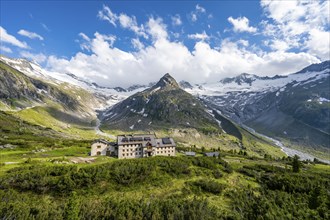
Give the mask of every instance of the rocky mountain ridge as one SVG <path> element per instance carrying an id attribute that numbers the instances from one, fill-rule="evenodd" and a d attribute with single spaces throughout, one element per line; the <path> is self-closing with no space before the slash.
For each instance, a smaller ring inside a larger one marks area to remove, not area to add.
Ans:
<path id="1" fill-rule="evenodd" d="M 209 130 L 211 132 L 216 131 L 220 132 L 220 127 L 216 121 L 206 110 L 203 104 L 195 97 L 181 89 L 178 83 L 167 73 L 152 87 L 129 97 L 123 101 L 113 106 L 102 115 L 102 124 L 112 129 L 129 130 L 139 130 L 164 129 L 172 127 L 186 127 L 199 129 L 205 131 Z"/>

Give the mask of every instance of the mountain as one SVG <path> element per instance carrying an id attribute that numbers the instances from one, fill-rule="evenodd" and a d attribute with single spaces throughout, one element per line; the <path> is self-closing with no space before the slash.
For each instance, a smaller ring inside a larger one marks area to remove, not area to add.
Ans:
<path id="1" fill-rule="evenodd" d="M 206 110 L 203 104 L 195 97 L 181 89 L 177 82 L 167 73 L 152 87 L 129 97 L 123 101 L 115 105 L 103 114 L 102 123 L 106 127 L 111 129 L 130 130 L 147 130 L 154 129 L 177 128 L 195 128 L 207 132 L 219 131 L 219 126 L 217 122 Z"/>
<path id="2" fill-rule="evenodd" d="M 60 83 L 50 80 L 48 81 L 44 78 L 32 77 L 28 76 L 6 64 L 0 61 L 0 111 L 7 111 L 14 117 L 29 123 L 51 129 L 58 132 L 65 133 L 75 136 L 83 129 L 89 129 L 94 132 L 95 121 L 97 117 L 95 109 L 105 105 L 106 100 L 94 95 L 94 94 L 80 87 L 66 83 Z"/>
<path id="3" fill-rule="evenodd" d="M 183 89 L 192 89 L 193 87 L 189 82 L 185 81 L 183 81 L 183 80 L 179 82 L 180 87 Z"/>
<path id="4" fill-rule="evenodd" d="M 268 80 L 272 80 L 282 78 L 286 78 L 286 76 L 281 76 L 277 75 L 273 77 L 261 77 L 253 74 L 243 73 L 239 75 L 238 76 L 229 78 L 225 78 L 221 80 L 220 79 L 220 83 L 225 84 L 235 83 L 238 85 L 240 85 L 247 84 L 251 86 L 254 81 L 259 80 L 263 81 Z"/>
<path id="5" fill-rule="evenodd" d="M 307 149 L 320 150 L 324 152 L 328 152 L 330 147 L 330 80 L 330 72 L 329 61 L 317 64 L 313 64 L 296 73 L 285 76 L 263 77 L 245 73 L 236 77 L 226 78 L 216 83 L 210 84 L 204 84 L 202 88 L 196 87 L 185 90 L 199 97 L 208 105 L 218 110 L 224 115 L 238 123 L 251 128 L 261 133 L 277 139 L 285 141 L 290 145 L 303 146 Z"/>

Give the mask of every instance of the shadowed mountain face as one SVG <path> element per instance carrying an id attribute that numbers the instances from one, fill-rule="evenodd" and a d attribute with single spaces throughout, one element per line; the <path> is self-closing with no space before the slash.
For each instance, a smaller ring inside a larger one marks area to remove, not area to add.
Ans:
<path id="1" fill-rule="evenodd" d="M 242 74 L 237 77 L 230 78 L 220 81 L 221 85 L 226 86 L 229 82 L 231 91 L 223 92 L 219 95 L 213 95 L 203 97 L 208 104 L 212 104 L 225 115 L 236 122 L 247 125 L 259 132 L 275 138 L 285 139 L 296 145 L 305 146 L 308 148 L 329 150 L 330 146 L 330 61 L 326 61 L 318 64 L 313 64 L 296 73 L 286 76 L 267 78 L 262 78 L 254 75 Z"/>
<path id="2" fill-rule="evenodd" d="M 0 100 L 9 105 L 13 107 L 18 107 L 22 108 L 39 103 L 40 104 L 44 104 L 48 100 L 52 100 L 61 104 L 66 108 L 71 110 L 75 110 L 78 108 L 79 102 L 74 98 L 63 92 L 55 86 L 33 78 L 29 77 L 7 65 L 0 61 Z"/>
<path id="3" fill-rule="evenodd" d="M 207 132 L 220 132 L 218 124 L 208 112 L 199 100 L 190 94 L 181 89 L 176 81 L 167 73 L 152 87 L 141 92 L 135 94 L 114 106 L 103 114 L 102 124 L 111 129 L 135 130 L 163 129 L 176 127 L 181 128 L 195 128 Z"/>

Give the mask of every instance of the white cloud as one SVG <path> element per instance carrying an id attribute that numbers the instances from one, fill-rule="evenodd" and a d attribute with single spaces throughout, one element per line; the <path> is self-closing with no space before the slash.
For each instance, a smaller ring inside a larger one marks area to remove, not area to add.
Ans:
<path id="1" fill-rule="evenodd" d="M 85 34 L 81 32 L 82 33 L 77 34 L 86 41 L 90 41 L 90 38 Z"/>
<path id="2" fill-rule="evenodd" d="M 329 11 L 330 5 L 329 1 L 268 1 L 262 0 L 261 5 L 266 16 L 271 19 L 272 22 L 268 21 L 263 21 L 261 24 L 264 30 L 263 33 L 272 42 L 268 45 L 273 49 L 283 49 L 285 46 L 287 50 L 292 48 L 305 49 L 310 53 L 324 59 L 330 59 L 328 49 L 330 46 L 329 40 L 330 16 Z M 277 43 L 281 42 L 282 46 Z"/>
<path id="3" fill-rule="evenodd" d="M 47 58 L 48 57 L 41 53 L 35 54 L 34 54 L 27 51 L 21 51 L 20 54 L 21 57 L 26 58 L 30 60 L 34 61 L 38 63 L 44 63 L 42 62 L 46 61 Z"/>
<path id="4" fill-rule="evenodd" d="M 233 30 L 236 32 L 248 32 L 253 33 L 257 31 L 257 28 L 249 26 L 249 22 L 248 18 L 244 17 L 239 17 L 236 19 L 232 18 L 234 17 L 229 17 L 228 20 L 233 26 Z"/>
<path id="5" fill-rule="evenodd" d="M 8 53 L 12 53 L 12 50 L 8 47 L 1 45 L 0 46 L 0 51 L 3 52 L 1 51 Z M 0 52 L 0 54 L 1 54 L 1 53 Z"/>
<path id="6" fill-rule="evenodd" d="M 19 34 L 23 36 L 27 37 L 31 39 L 35 39 L 44 40 L 44 38 L 38 34 L 33 32 L 28 31 L 23 29 L 22 29 L 18 31 L 18 35 Z"/>
<path id="7" fill-rule="evenodd" d="M 272 40 L 269 44 L 270 48 L 276 51 L 285 51 L 289 49 L 290 47 L 287 43 L 287 42 L 281 40 L 275 39 L 276 40 Z"/>
<path id="8" fill-rule="evenodd" d="M 151 35 L 154 40 L 162 39 L 166 39 L 168 36 L 168 34 L 166 30 L 166 26 L 163 22 L 161 18 L 154 19 L 152 16 L 147 23 L 147 32 Z"/>
<path id="9" fill-rule="evenodd" d="M 19 41 L 17 38 L 12 35 L 8 34 L 6 30 L 2 27 L 0 25 L 0 41 L 6 43 L 22 48 L 27 49 L 29 49 L 29 47 L 26 43 L 26 42 Z"/>
<path id="10" fill-rule="evenodd" d="M 306 46 L 311 54 L 321 58 L 321 59 L 326 60 L 330 60 L 330 49 L 329 51 L 330 43 L 330 33 L 326 31 L 322 31 L 317 29 L 313 29 L 309 32 L 309 36 L 307 41 L 306 42 Z"/>
<path id="11" fill-rule="evenodd" d="M 194 22 L 198 21 L 197 20 L 197 14 L 193 13 L 191 13 L 191 20 Z"/>
<path id="12" fill-rule="evenodd" d="M 148 37 L 146 33 L 145 34 L 144 25 L 138 26 L 135 16 L 128 16 L 127 14 L 123 13 L 119 14 L 119 15 L 111 11 L 111 9 L 107 6 L 103 5 L 103 9 L 98 12 L 98 18 L 102 20 L 108 21 L 110 23 L 114 26 L 117 27 L 117 23 L 119 23 L 122 28 L 131 30 L 132 31 L 138 36 L 142 36 L 147 39 Z"/>
<path id="13" fill-rule="evenodd" d="M 196 42 L 194 47 L 191 51 L 184 45 L 180 42 L 169 41 L 167 28 L 160 18 L 155 19 L 151 17 L 145 26 L 147 33 L 151 35 L 153 40 L 151 45 L 143 46 L 141 42 L 137 38 L 132 40 L 132 44 L 138 50 L 133 52 L 125 51 L 113 46 L 114 37 L 95 33 L 93 38 L 86 38 L 91 53 L 87 54 L 80 52 L 69 59 L 63 59 L 52 56 L 48 58 L 47 66 L 52 70 L 63 72 L 70 72 L 105 86 L 120 86 L 127 87 L 133 84 L 146 84 L 157 81 L 163 75 L 168 72 L 178 80 L 186 80 L 192 83 L 214 82 L 226 77 L 245 72 L 255 73 L 263 76 L 268 75 L 285 74 L 294 72 L 312 63 L 319 62 L 319 59 L 305 52 L 295 53 L 291 53 L 283 51 L 265 52 L 255 52 L 248 49 L 249 43 L 247 40 L 241 39 L 237 41 L 232 41 L 228 39 L 222 40 L 221 45 L 217 48 L 212 48 L 209 43 L 202 41 Z"/>
<path id="14" fill-rule="evenodd" d="M 204 13 L 206 12 L 206 9 L 202 7 L 198 4 L 195 6 L 197 12 Z"/>
<path id="15" fill-rule="evenodd" d="M 177 14 L 171 17 L 173 27 L 174 26 L 178 26 L 182 25 L 182 21 L 180 16 L 181 15 Z"/>
<path id="16" fill-rule="evenodd" d="M 103 9 L 99 11 L 97 17 L 102 20 L 105 20 L 112 24 L 112 25 L 116 27 L 116 21 L 118 20 L 118 16 L 114 13 L 111 10 L 108 6 L 104 5 L 103 4 Z"/>
<path id="17" fill-rule="evenodd" d="M 131 40 L 131 42 L 134 48 L 138 50 L 140 50 L 144 48 L 144 46 L 142 42 L 137 38 L 135 38 Z"/>
<path id="18" fill-rule="evenodd" d="M 210 38 L 206 33 L 204 30 L 203 33 L 199 33 L 193 34 L 188 35 L 188 37 L 189 39 L 200 40 L 204 41 L 209 39 Z"/>
<path id="19" fill-rule="evenodd" d="M 123 13 L 121 13 L 118 18 L 120 25 L 124 28 L 128 29 L 132 31 L 139 36 L 142 36 L 147 39 L 148 37 L 146 33 L 145 34 L 144 25 L 138 26 L 136 19 L 136 17 L 134 16 L 131 17 Z"/>
<path id="20" fill-rule="evenodd" d="M 195 10 L 190 12 L 190 14 L 189 18 L 190 18 L 192 22 L 196 22 L 198 20 L 198 16 L 199 16 L 206 13 L 206 9 L 201 6 L 198 3 L 195 7 Z"/>

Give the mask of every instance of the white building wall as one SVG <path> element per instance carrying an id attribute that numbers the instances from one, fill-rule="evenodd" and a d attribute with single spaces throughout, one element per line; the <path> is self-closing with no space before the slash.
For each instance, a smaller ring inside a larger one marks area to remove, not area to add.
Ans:
<path id="1" fill-rule="evenodd" d="M 172 147 L 166 146 L 168 147 L 157 147 L 156 151 L 156 155 L 163 156 L 175 156 L 175 147 L 171 146 Z"/>
<path id="2" fill-rule="evenodd" d="M 139 158 L 143 157 L 143 149 L 142 144 L 135 143 L 133 144 L 128 144 L 122 145 L 118 147 L 118 157 L 119 159 L 130 158 Z"/>
<path id="3" fill-rule="evenodd" d="M 91 147 L 91 156 L 104 155 L 106 155 L 106 150 L 107 152 L 108 145 L 101 142 L 95 142 L 97 143 L 93 143 Z M 100 152 L 100 154 L 97 153 Z"/>

